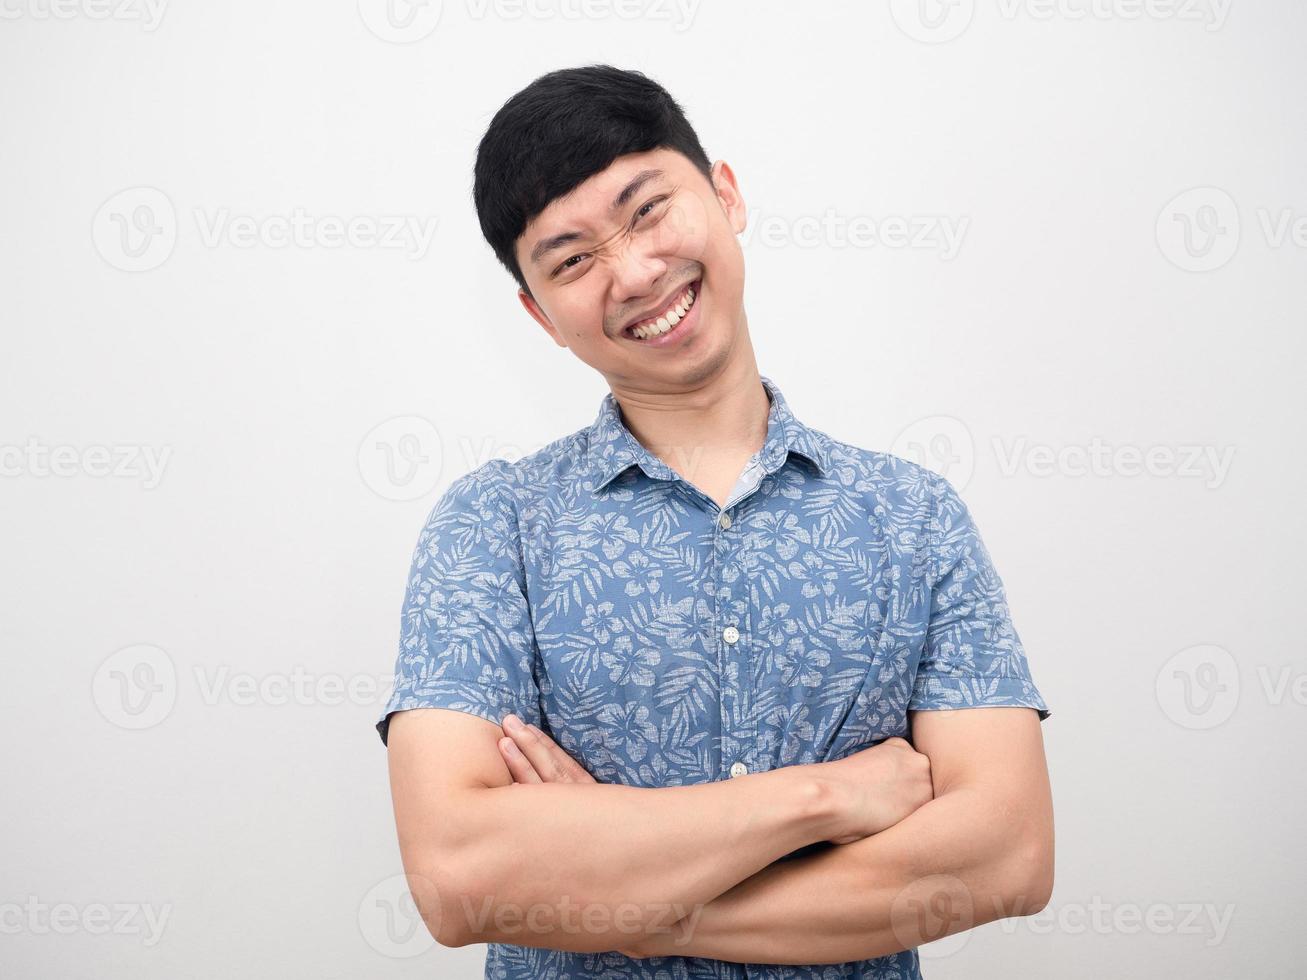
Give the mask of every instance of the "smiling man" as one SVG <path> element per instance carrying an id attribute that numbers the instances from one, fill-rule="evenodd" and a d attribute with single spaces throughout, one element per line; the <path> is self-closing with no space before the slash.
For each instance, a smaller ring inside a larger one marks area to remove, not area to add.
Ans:
<path id="1" fill-rule="evenodd" d="M 377 727 L 387 745 L 401 853 L 414 897 L 431 933 L 446 946 L 488 942 L 487 978 L 910 978 L 920 976 L 916 945 L 999 918 L 1041 910 L 1053 885 L 1053 815 L 1039 722 L 1050 714 L 1034 683 L 997 574 L 966 507 L 947 480 L 902 458 L 849 445 L 801 422 L 755 360 L 744 303 L 744 198 L 726 162 L 711 163 L 675 100 L 643 74 L 595 66 L 548 73 L 509 100 L 494 117 L 477 151 L 474 198 L 484 236 L 517 283 L 522 306 L 550 337 L 600 374 L 609 388 L 593 423 L 514 463 L 496 459 L 457 479 L 434 507 L 419 537 L 405 598 L 394 693 Z"/>

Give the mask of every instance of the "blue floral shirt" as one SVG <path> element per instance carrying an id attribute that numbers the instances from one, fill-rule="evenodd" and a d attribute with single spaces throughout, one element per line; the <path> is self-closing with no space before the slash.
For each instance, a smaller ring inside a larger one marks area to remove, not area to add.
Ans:
<path id="1" fill-rule="evenodd" d="M 458 478 L 439 499 L 419 536 L 405 597 L 394 692 L 377 727 L 384 742 L 390 712 L 421 707 L 455 708 L 498 723 L 508 711 L 538 725 L 599 781 L 649 787 L 696 784 L 785 766 L 834 760 L 908 731 L 908 711 L 1023 705 L 1050 714 L 1033 680 L 997 574 L 965 505 L 947 479 L 897 456 L 844 444 L 796 419 L 774 381 L 763 377 L 770 404 L 765 446 L 748 463 L 724 508 L 647 451 L 627 430 L 613 395 L 606 394 L 594 423 L 512 464 L 497 458 Z M 485 977 L 506 980 L 735 978 L 904 980 L 920 976 L 916 950 L 859 962 L 809 966 L 745 964 L 695 957 L 632 958 L 613 952 L 582 954 L 498 943 L 489 944 Z"/>

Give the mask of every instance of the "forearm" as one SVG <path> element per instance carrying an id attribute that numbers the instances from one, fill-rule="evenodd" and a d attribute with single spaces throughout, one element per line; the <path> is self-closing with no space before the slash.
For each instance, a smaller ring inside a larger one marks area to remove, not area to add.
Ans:
<path id="1" fill-rule="evenodd" d="M 811 767 L 796 766 L 724 781 L 682 787 L 642 788 L 610 784 L 537 784 L 468 789 L 447 809 L 459 817 L 434 833 L 423 860 L 410 870 L 434 881 L 440 894 L 442 923 L 459 943 L 501 942 L 582 952 L 621 949 L 651 930 L 665 928 L 678 919 L 692 924 L 704 905 L 789 852 L 833 835 L 834 808 L 820 780 L 812 778 Z"/>
<path id="2" fill-rule="evenodd" d="M 979 791 L 957 789 L 926 804 L 893 828 L 859 841 L 766 868 L 708 904 L 697 921 L 683 920 L 671 930 L 640 941 L 641 955 L 689 955 L 747 963 L 814 964 L 844 962 L 885 955 L 1006 916 L 1035 913 L 1047 903 L 1051 862 L 1051 819 L 1012 821 L 1012 814 Z"/>

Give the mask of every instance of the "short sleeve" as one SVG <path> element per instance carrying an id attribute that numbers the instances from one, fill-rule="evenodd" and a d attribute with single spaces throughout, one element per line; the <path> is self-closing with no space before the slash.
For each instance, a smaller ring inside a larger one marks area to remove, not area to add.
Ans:
<path id="1" fill-rule="evenodd" d="M 1037 709 L 1041 722 L 1051 714 L 1033 680 L 1023 646 L 1011 620 L 1004 587 L 966 505 L 946 478 L 935 476 L 933 501 L 926 538 L 930 552 L 926 566 L 930 594 L 929 619 L 909 710 L 930 710 L 998 706 L 1024 706 Z"/>
<path id="2" fill-rule="evenodd" d="M 401 616 L 400 642 L 392 694 L 376 728 L 385 744 L 392 712 L 434 706 L 462 711 L 499 723 L 509 711 L 530 723 L 541 725 L 539 691 L 534 673 L 536 644 L 526 592 L 517 517 L 496 460 L 460 477 L 445 492 L 429 514 L 414 551 Z"/>

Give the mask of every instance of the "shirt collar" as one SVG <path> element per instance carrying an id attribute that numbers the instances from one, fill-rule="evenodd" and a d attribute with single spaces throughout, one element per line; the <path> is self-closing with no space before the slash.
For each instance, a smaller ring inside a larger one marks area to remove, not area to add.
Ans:
<path id="1" fill-rule="evenodd" d="M 598 492 L 632 466 L 637 466 L 652 479 L 670 480 L 679 479 L 679 475 L 645 448 L 628 430 L 621 418 L 618 404 L 611 391 L 604 396 L 596 419 L 590 428 L 587 452 L 595 482 L 594 491 Z M 810 461 L 824 477 L 830 468 L 828 439 L 823 434 L 804 425 L 792 413 L 778 386 L 767 376 L 759 376 L 771 400 L 766 439 L 759 457 L 766 472 L 771 473 L 782 465 L 793 452 Z"/>

